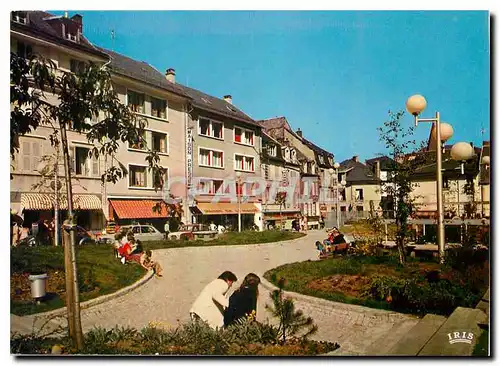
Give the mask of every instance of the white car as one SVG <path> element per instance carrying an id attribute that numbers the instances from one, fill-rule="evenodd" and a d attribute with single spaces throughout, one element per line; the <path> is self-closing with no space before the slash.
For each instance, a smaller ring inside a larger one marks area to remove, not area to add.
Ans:
<path id="1" fill-rule="evenodd" d="M 218 230 L 211 230 L 207 225 L 199 224 L 187 224 L 181 226 L 178 231 L 169 233 L 168 238 L 170 240 L 208 240 L 215 239 L 218 235 Z"/>
<path id="2" fill-rule="evenodd" d="M 164 235 L 154 227 L 151 225 L 134 224 L 136 225 L 125 225 L 120 227 L 121 231 L 130 232 L 131 230 L 134 235 L 135 240 L 138 240 L 142 242 L 151 241 L 159 241 L 164 240 Z M 108 234 L 100 236 L 99 242 L 105 242 L 110 244 L 114 242 L 114 236 L 117 234 Z"/>

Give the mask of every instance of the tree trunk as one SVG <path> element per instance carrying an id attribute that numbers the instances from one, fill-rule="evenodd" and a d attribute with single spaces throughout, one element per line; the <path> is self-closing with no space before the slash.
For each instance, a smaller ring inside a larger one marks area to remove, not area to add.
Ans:
<path id="1" fill-rule="evenodd" d="M 71 175 L 71 170 L 68 144 L 65 124 L 61 122 L 61 139 L 62 143 L 65 173 L 65 179 L 67 191 L 68 209 L 68 218 L 67 223 L 71 229 L 69 233 L 70 239 L 69 243 L 66 243 L 64 250 L 65 257 L 66 295 L 68 314 L 68 323 L 70 336 L 77 351 L 83 349 L 83 336 L 81 324 L 78 281 L 75 250 L 76 234 L 72 227 L 76 226 L 73 210 Z"/>

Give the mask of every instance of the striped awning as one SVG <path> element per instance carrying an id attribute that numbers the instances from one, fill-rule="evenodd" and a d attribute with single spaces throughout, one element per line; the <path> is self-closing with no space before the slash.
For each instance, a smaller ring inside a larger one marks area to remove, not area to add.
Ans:
<path id="1" fill-rule="evenodd" d="M 21 210 L 52 210 L 54 207 L 54 199 L 52 195 L 41 193 L 21 193 Z M 78 210 L 102 210 L 102 204 L 101 200 L 98 196 L 89 194 L 73 194 L 73 209 Z M 59 199 L 59 209 L 63 210 L 67 209 L 67 199 Z"/>
<path id="2" fill-rule="evenodd" d="M 161 213 L 153 209 L 156 205 L 160 204 L 164 201 L 160 200 L 120 200 L 110 199 L 109 201 L 117 216 L 121 219 L 133 219 L 156 218 L 165 218 L 170 217 L 164 205 L 162 205 Z"/>

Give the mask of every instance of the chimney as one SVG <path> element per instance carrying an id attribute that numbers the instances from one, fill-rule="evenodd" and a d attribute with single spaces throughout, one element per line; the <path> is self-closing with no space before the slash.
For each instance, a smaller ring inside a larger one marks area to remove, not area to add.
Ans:
<path id="1" fill-rule="evenodd" d="M 359 157 L 356 155 L 357 156 L 353 156 L 352 159 L 353 161 L 358 162 L 359 162 Z"/>
<path id="2" fill-rule="evenodd" d="M 380 162 L 378 159 L 375 163 L 375 172 L 376 178 L 380 179 Z"/>
<path id="3" fill-rule="evenodd" d="M 80 14 L 76 14 L 71 17 L 71 20 L 78 25 L 78 29 L 79 33 L 83 33 L 83 24 L 82 20 L 83 18 Z"/>
<path id="4" fill-rule="evenodd" d="M 223 98 L 227 103 L 232 104 L 232 96 L 228 94 L 228 95 L 223 96 Z"/>
<path id="5" fill-rule="evenodd" d="M 167 81 L 172 82 L 170 83 L 175 83 L 175 70 L 176 69 L 170 68 L 166 70 L 166 77 Z"/>
<path id="6" fill-rule="evenodd" d="M 302 132 L 300 128 L 298 128 L 296 132 L 297 135 L 301 137 L 302 137 Z"/>
<path id="7" fill-rule="evenodd" d="M 72 16 L 71 19 L 72 20 L 76 23 L 80 25 L 82 25 L 82 16 L 80 14 L 76 14 Z"/>

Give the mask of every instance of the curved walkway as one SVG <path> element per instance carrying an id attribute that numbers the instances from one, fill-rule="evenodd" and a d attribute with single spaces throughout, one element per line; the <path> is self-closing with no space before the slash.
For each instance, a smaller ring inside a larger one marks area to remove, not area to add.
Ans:
<path id="1" fill-rule="evenodd" d="M 314 241 L 325 238 L 325 231 L 313 231 L 303 238 L 275 243 L 251 245 L 177 248 L 154 251 L 153 257 L 160 262 L 164 270 L 164 276 L 160 278 L 153 278 L 142 286 L 122 296 L 81 311 L 81 319 L 84 332 L 98 326 L 110 329 L 116 326 L 128 326 L 140 329 L 154 321 L 173 326 L 189 321 L 188 312 L 192 303 L 204 286 L 225 270 L 233 271 L 241 281 L 249 271 L 261 275 L 269 269 L 288 263 L 317 259 L 317 251 L 314 246 Z M 300 295 L 296 299 L 296 306 L 314 319 L 319 328 L 318 332 L 313 338 L 320 340 L 337 341 L 345 352 L 352 354 L 362 353 L 369 344 L 397 325 L 416 322 L 413 317 L 391 312 L 331 302 Z M 260 321 L 272 320 L 264 307 L 269 298 L 268 284 L 261 289 L 257 314 Z M 24 321 L 33 320 L 35 316 L 23 317 Z M 65 324 L 66 320 L 62 317 L 60 324 Z"/>

